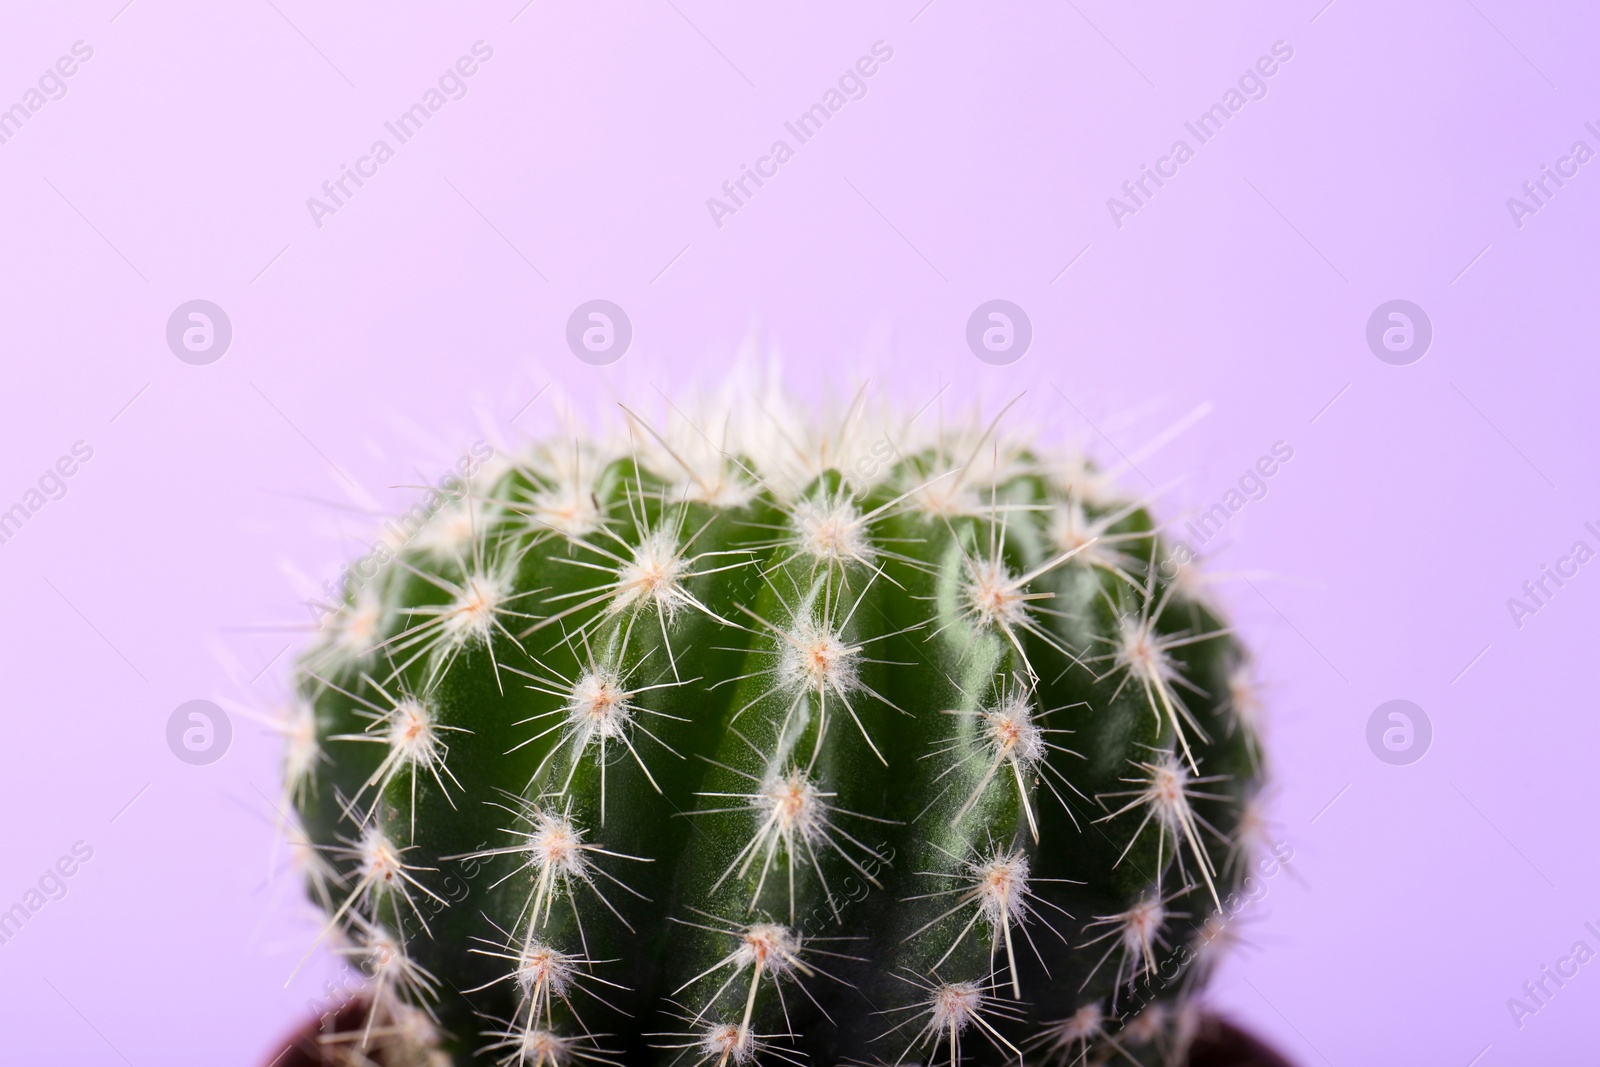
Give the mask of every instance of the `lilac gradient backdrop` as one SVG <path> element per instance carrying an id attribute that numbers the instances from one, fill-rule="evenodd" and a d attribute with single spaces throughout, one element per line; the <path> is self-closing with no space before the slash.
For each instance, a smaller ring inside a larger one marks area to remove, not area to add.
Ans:
<path id="1" fill-rule="evenodd" d="M 144 1065 L 258 1063 L 336 965 L 323 955 L 283 988 L 312 928 L 292 886 L 268 885 L 277 751 L 271 735 L 236 713 L 233 748 L 212 767 L 180 764 L 162 736 L 171 709 L 197 696 L 265 708 L 280 692 L 292 634 L 261 627 L 305 622 L 295 571 L 320 582 L 363 546 L 345 478 L 391 510 L 476 436 L 479 411 L 530 435 L 552 427 L 542 385 L 597 398 L 711 379 L 751 337 L 782 351 L 794 390 L 808 397 L 866 374 L 914 404 L 944 385 L 992 405 L 1026 389 L 1032 415 L 1115 459 L 1206 402 L 1211 413 L 1139 466 L 1170 517 L 1212 503 L 1277 439 L 1296 449 L 1269 492 L 1230 521 L 1216 570 L 1250 577 L 1221 586 L 1269 680 L 1280 828 L 1308 885 L 1276 879 L 1213 998 L 1305 1064 L 1574 1062 L 1594 1056 L 1600 964 L 1590 964 L 1519 1031 L 1505 1002 L 1600 921 L 1594 665 L 1600 565 L 1589 565 L 1519 631 L 1505 601 L 1600 519 L 1594 324 L 1600 162 L 1591 162 L 1519 229 L 1505 202 L 1600 122 L 1595 14 L 1577 2 L 1307 0 L 1213 4 L 895 2 L 739 5 L 698 0 L 327 5 L 295 0 L 9 4 L 0 16 L 0 107 L 10 106 L 80 39 L 94 55 L 1 149 L 0 507 L 10 506 L 78 439 L 95 455 L 0 551 L 5 624 L 0 908 L 81 838 L 95 855 L 0 951 L 0 1026 L 6 1061 Z M 895 53 L 853 100 L 720 230 L 704 203 L 880 39 Z M 315 226 L 305 203 L 479 39 L 494 58 L 334 216 Z M 1105 204 L 1279 40 L 1295 51 L 1268 86 L 1120 229 Z M 633 350 L 606 370 L 581 365 L 563 345 L 566 316 L 593 296 L 618 301 L 635 324 Z M 1034 321 L 1034 348 L 1013 367 L 982 366 L 963 345 L 966 315 L 992 296 L 1017 301 Z M 1437 331 L 1430 353 L 1407 368 L 1380 363 L 1363 341 L 1368 314 L 1396 296 L 1425 307 Z M 218 302 L 233 319 L 233 348 L 211 367 L 179 363 L 162 337 L 172 308 L 197 296 Z M 1391 768 L 1366 749 L 1367 715 L 1396 696 L 1426 708 L 1436 737 L 1421 763 Z"/>

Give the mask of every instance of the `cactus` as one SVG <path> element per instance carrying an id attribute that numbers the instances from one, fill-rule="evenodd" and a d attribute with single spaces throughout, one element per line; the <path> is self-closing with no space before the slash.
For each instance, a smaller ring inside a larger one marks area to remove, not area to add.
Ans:
<path id="1" fill-rule="evenodd" d="M 312 891 L 329 914 L 319 942 L 354 959 L 371 979 L 367 1024 L 329 1048 L 356 1062 L 564 1067 L 569 1064 L 974 1063 L 1183 1062 L 1203 960 L 1261 835 L 1254 805 L 1262 780 L 1246 658 L 1177 545 L 1087 461 L 997 433 L 998 422 L 954 430 L 866 418 L 859 400 L 825 433 L 735 407 L 712 438 L 684 424 L 661 432 L 633 414 L 611 442 L 559 439 L 487 463 L 451 501 L 438 498 L 398 527 L 371 580 L 354 582 L 297 666 L 287 773 Z"/>

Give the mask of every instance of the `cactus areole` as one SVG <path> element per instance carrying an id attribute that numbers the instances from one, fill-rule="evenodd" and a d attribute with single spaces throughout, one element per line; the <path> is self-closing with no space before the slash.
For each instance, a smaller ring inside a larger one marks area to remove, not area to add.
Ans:
<path id="1" fill-rule="evenodd" d="M 309 887 L 329 915 L 319 942 L 366 971 L 373 1006 L 366 1028 L 327 1052 L 386 1064 L 770 1064 L 1179 1062 L 1219 911 L 1249 869 L 1261 772 L 1243 654 L 1177 546 L 1160 537 L 1143 504 L 1123 496 L 1089 464 L 984 428 L 881 434 L 874 449 L 850 444 L 862 435 L 772 431 L 767 443 L 712 446 L 706 435 L 658 433 L 637 419 L 611 444 L 559 439 L 486 464 L 461 494 L 399 526 L 374 576 L 352 582 L 296 668 L 298 727 L 290 731 L 287 784 L 302 822 Z"/>

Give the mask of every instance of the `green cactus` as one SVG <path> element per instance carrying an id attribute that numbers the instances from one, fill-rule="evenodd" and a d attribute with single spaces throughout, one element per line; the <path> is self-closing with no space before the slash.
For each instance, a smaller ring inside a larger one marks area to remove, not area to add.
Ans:
<path id="1" fill-rule="evenodd" d="M 999 438 L 994 427 L 926 432 L 884 421 L 872 439 L 857 403 L 827 436 L 792 427 L 715 444 L 689 427 L 661 434 L 636 418 L 612 445 L 560 440 L 486 463 L 451 500 L 439 495 L 392 534 L 371 578 L 354 579 L 297 669 L 300 716 L 291 732 L 287 780 L 302 826 L 311 887 L 330 914 L 322 941 L 357 960 L 372 980 L 368 1026 L 331 1047 L 355 1062 L 507 1065 L 833 1063 L 1183 1062 L 1199 951 L 1214 938 L 1221 902 L 1238 888 L 1260 834 L 1253 805 L 1262 781 L 1244 654 L 1195 579 L 1187 555 L 1087 462 Z"/>

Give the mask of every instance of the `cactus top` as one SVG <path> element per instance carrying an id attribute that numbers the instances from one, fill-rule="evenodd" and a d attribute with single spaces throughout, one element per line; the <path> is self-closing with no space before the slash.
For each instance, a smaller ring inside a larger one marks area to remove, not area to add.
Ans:
<path id="1" fill-rule="evenodd" d="M 656 434 L 641 422 L 621 448 L 558 440 L 486 466 L 461 493 L 432 500 L 416 524 L 401 526 L 372 577 L 356 580 L 299 665 L 286 768 L 312 891 L 329 915 L 323 938 L 372 977 L 369 1028 L 336 1046 L 354 1062 L 499 1064 L 1066 1063 L 1113 1053 L 1144 1064 L 1181 1054 L 1187 1003 L 1218 929 L 1207 921 L 1241 880 L 1261 825 L 1252 807 L 1262 781 L 1245 657 L 1186 562 L 1170 553 L 1145 508 L 1081 460 L 996 441 L 990 426 L 849 448 L 844 435 L 777 440 L 764 454 Z"/>

